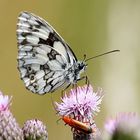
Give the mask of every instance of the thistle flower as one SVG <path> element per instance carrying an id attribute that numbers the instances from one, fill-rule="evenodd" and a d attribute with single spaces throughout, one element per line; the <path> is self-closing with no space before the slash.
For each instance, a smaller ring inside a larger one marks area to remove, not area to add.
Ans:
<path id="1" fill-rule="evenodd" d="M 4 96 L 0 90 L 0 111 L 4 111 L 9 109 L 10 104 L 12 97 L 10 97 L 6 95 Z"/>
<path id="2" fill-rule="evenodd" d="M 70 93 L 67 96 L 66 92 L 65 94 L 61 99 L 62 102 L 60 103 L 55 102 L 56 106 L 56 110 L 57 110 L 59 115 L 62 116 L 67 116 L 72 119 L 74 119 L 73 121 L 69 123 L 76 122 L 75 120 L 77 120 L 79 121 L 78 125 L 81 121 L 81 124 L 84 123 L 88 126 L 86 127 L 92 128 L 98 130 L 93 119 L 94 115 L 101 110 L 99 106 L 101 103 L 103 97 L 102 95 L 102 91 L 101 89 L 96 92 L 94 92 L 92 86 L 90 85 L 86 85 L 82 87 L 78 87 L 75 89 L 71 89 Z M 73 139 L 76 140 L 83 140 L 81 139 L 88 140 L 92 139 L 97 135 L 94 133 L 90 134 L 82 133 L 82 131 L 78 131 L 76 124 L 77 123 L 73 124 L 67 124 L 73 128 Z"/>
<path id="3" fill-rule="evenodd" d="M 99 105 L 101 104 L 102 98 L 104 96 L 100 95 L 102 94 L 102 90 L 101 89 L 96 92 L 94 92 L 92 86 L 90 85 L 88 86 L 86 85 L 82 87 L 78 87 L 75 89 L 71 89 L 71 90 L 68 96 L 65 92 L 64 98 L 63 96 L 61 99 L 62 103 L 55 103 L 56 105 L 56 110 L 58 111 L 59 115 L 64 116 L 71 116 L 75 119 L 77 119 L 78 116 L 82 118 L 86 118 L 88 119 L 93 117 L 96 113 L 100 111 L 100 109 Z"/>
<path id="4" fill-rule="evenodd" d="M 11 99 L 12 98 L 6 95 L 5 97 L 0 91 L 0 139 L 5 140 L 3 139 L 10 140 L 23 140 L 23 135 L 22 131 L 19 126 L 9 109 Z"/>
<path id="5" fill-rule="evenodd" d="M 116 138 L 116 137 L 120 139 L 118 140 L 126 140 L 124 139 L 132 140 L 136 140 L 140 139 L 140 120 L 139 116 L 135 113 L 121 113 L 117 115 L 116 118 L 108 119 L 105 124 L 105 128 L 111 136 L 112 138 L 112 140 L 115 140 Z"/>
<path id="6" fill-rule="evenodd" d="M 48 134 L 46 128 L 47 127 L 43 124 L 44 123 L 36 119 L 33 120 L 30 120 L 26 121 L 23 127 L 24 139 L 25 140 L 47 140 L 48 138 Z"/>

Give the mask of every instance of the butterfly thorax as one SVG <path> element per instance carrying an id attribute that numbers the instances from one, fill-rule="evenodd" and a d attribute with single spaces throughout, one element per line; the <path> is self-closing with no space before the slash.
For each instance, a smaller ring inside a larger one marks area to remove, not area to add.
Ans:
<path id="1" fill-rule="evenodd" d="M 71 66 L 68 68 L 66 76 L 67 82 L 73 84 L 78 83 L 76 82 L 81 79 L 80 78 L 81 73 L 82 73 L 86 70 L 84 69 L 88 66 L 84 63 L 86 62 L 81 61 L 77 61 L 77 63 L 75 63 Z"/>

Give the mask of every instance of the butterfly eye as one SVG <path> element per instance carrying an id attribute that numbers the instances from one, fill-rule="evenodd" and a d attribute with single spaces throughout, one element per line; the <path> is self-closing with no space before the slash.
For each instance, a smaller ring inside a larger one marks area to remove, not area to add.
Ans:
<path id="1" fill-rule="evenodd" d="M 84 64 L 82 63 L 81 62 L 78 66 L 79 70 L 82 70 L 84 68 Z"/>

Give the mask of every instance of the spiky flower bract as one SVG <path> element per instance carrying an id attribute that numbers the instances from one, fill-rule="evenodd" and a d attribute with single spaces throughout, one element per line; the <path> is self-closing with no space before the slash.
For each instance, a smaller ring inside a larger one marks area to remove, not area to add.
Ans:
<path id="1" fill-rule="evenodd" d="M 9 108 L 11 99 L 12 98 L 6 95 L 3 95 L 1 91 L 0 93 L 0 139 L 3 140 L 23 140 L 23 135 L 22 131 L 19 126 L 17 122 L 16 121 L 16 120 L 13 115 L 10 111 Z"/>
<path id="2" fill-rule="evenodd" d="M 24 140 L 47 140 L 48 138 L 48 134 L 46 128 L 47 127 L 43 124 L 44 123 L 36 119 L 32 119 L 34 120 L 30 120 L 26 121 L 23 127 Z"/>
<path id="3" fill-rule="evenodd" d="M 134 113 L 120 113 L 114 118 L 108 119 L 105 124 L 105 128 L 110 135 L 111 136 L 111 140 L 116 140 L 116 138 L 119 138 L 119 140 L 126 140 L 124 139 L 131 140 L 139 140 L 140 138 L 140 116 L 139 118 L 138 114 Z"/>

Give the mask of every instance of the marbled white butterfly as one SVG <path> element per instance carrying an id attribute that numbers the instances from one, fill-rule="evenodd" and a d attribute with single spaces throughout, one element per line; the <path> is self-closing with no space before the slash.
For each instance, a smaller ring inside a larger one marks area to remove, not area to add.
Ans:
<path id="1" fill-rule="evenodd" d="M 46 21 L 39 17 L 33 14 L 26 12 L 21 12 L 18 18 L 17 29 L 18 51 L 18 70 L 19 68 L 21 79 L 24 81 L 26 88 L 35 93 L 42 94 L 43 94 L 54 91 L 60 87 L 65 85 L 65 87 L 69 86 L 69 85 L 77 83 L 77 81 L 81 79 L 80 76 L 81 73 L 84 72 L 87 65 L 85 62 L 90 59 L 95 58 L 93 57 L 83 61 L 78 61 L 75 55 L 69 46 L 63 39 Z M 100 54 L 103 55 L 111 52 L 106 52 L 108 53 Z M 117 51 L 119 50 L 113 50 L 115 51 L 110 51 L 112 52 Z"/>

